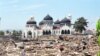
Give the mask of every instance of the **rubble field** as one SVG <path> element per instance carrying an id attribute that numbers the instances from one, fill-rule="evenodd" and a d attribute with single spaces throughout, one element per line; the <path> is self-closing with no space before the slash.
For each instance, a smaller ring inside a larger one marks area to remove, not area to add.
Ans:
<path id="1" fill-rule="evenodd" d="M 17 42 L 13 40 L 3 40 L 5 41 L 1 40 L 3 41 L 0 40 L 0 56 L 97 56 L 97 54 L 100 49 L 100 48 L 97 43 L 97 37 L 92 35 L 91 36 L 87 35 L 67 35 L 65 36 L 59 36 L 61 37 L 57 36 L 42 36 L 37 38 L 37 39 L 29 41 L 24 42 L 22 41 Z"/>

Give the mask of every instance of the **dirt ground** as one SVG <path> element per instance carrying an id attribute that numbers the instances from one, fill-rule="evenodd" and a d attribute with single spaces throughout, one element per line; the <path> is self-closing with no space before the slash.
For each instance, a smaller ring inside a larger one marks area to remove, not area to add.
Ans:
<path id="1" fill-rule="evenodd" d="M 98 51 L 100 50 L 98 45 L 97 42 L 97 37 L 92 35 L 69 35 L 67 36 L 68 35 L 64 36 L 61 38 L 58 37 L 60 36 L 44 36 L 38 37 L 38 40 L 23 42 L 17 42 L 13 40 L 9 40 L 5 41 L 1 40 L 3 41 L 0 41 L 0 56 L 96 56 Z"/>

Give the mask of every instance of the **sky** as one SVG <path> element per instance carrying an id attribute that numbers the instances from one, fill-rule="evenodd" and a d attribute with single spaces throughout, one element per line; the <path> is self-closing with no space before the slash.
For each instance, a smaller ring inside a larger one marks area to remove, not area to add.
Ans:
<path id="1" fill-rule="evenodd" d="M 76 18 L 83 17 L 89 22 L 88 25 L 88 29 L 95 29 L 96 22 L 100 17 L 100 0 L 0 0 L 0 15 L 1 19 L 0 24 L 0 28 L 1 30 L 14 29 L 23 29 L 25 27 L 27 20 L 29 20 L 32 15 L 37 22 L 38 23 L 48 14 L 53 17 L 54 21 L 58 19 L 60 20 L 63 19 L 63 18 L 68 16 L 68 14 L 71 14 L 72 16 L 72 23 L 73 23 L 78 19 Z"/>

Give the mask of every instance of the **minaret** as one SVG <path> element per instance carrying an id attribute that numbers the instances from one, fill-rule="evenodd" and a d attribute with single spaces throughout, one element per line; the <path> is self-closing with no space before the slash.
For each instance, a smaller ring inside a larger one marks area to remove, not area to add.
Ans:
<path id="1" fill-rule="evenodd" d="M 67 18 L 71 20 L 72 19 L 72 15 L 70 14 L 69 13 Z"/>
<path id="2" fill-rule="evenodd" d="M 34 21 L 34 17 L 33 16 L 29 18 L 31 19 L 29 20 Z"/>

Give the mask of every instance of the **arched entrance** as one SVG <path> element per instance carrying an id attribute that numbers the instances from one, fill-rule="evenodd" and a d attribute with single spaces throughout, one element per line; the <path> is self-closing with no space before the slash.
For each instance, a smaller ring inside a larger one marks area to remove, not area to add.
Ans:
<path id="1" fill-rule="evenodd" d="M 43 31 L 43 35 L 51 35 L 51 31 L 49 30 L 50 31 L 47 30 L 45 31 Z"/>
<path id="2" fill-rule="evenodd" d="M 70 34 L 70 30 L 63 30 L 62 29 L 61 34 Z"/>
<path id="3" fill-rule="evenodd" d="M 32 38 L 32 32 L 31 31 L 27 31 L 29 32 L 27 33 L 29 38 Z"/>
<path id="4" fill-rule="evenodd" d="M 61 34 L 64 34 L 65 33 L 63 29 L 61 32 Z"/>
<path id="5" fill-rule="evenodd" d="M 23 35 L 25 39 L 25 32 Z"/>
<path id="6" fill-rule="evenodd" d="M 49 29 L 48 34 L 51 35 L 51 31 Z"/>
<path id="7" fill-rule="evenodd" d="M 66 29 L 64 34 L 68 34 L 68 31 Z"/>
<path id="8" fill-rule="evenodd" d="M 43 31 L 43 35 L 47 34 L 45 33 L 47 32 Z"/>
<path id="9" fill-rule="evenodd" d="M 68 30 L 68 34 L 70 34 L 70 30 Z"/>
<path id="10" fill-rule="evenodd" d="M 47 30 L 45 35 L 48 35 L 49 34 Z"/>

